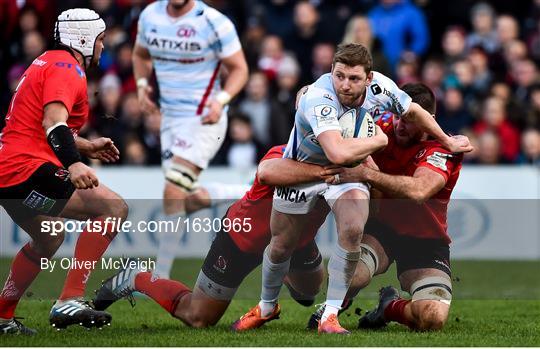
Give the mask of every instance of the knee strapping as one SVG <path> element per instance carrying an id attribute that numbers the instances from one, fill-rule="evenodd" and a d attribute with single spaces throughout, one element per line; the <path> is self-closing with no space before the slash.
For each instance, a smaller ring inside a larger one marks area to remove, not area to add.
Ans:
<path id="1" fill-rule="evenodd" d="M 362 243 L 361 245 L 360 243 L 361 250 L 360 261 L 364 263 L 368 269 L 370 274 L 370 277 L 373 277 L 378 268 L 379 264 L 379 262 L 377 254 L 375 250 L 370 246 L 366 244 Z"/>
<path id="2" fill-rule="evenodd" d="M 195 190 L 198 186 L 198 175 L 192 170 L 186 166 L 178 163 L 173 163 L 170 168 L 165 171 L 165 177 L 168 181 L 177 186 L 184 191 L 190 193 Z"/>
<path id="3" fill-rule="evenodd" d="M 451 281 L 446 278 L 438 276 L 432 277 L 427 277 L 417 281 L 413 283 L 410 290 L 412 295 L 412 301 L 423 300 L 437 300 L 449 305 L 450 305 L 452 297 L 452 290 Z"/>

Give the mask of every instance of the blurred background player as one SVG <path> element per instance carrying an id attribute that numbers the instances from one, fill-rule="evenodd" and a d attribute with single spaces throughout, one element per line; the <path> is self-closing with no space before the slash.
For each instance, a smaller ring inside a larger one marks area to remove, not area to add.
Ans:
<path id="1" fill-rule="evenodd" d="M 264 250 L 271 238 L 270 227 L 270 218 L 274 186 L 306 183 L 327 179 L 319 174 L 323 171 L 323 167 L 282 158 L 286 145 L 272 147 L 262 159 L 253 185 L 243 198 L 232 205 L 223 220 L 223 228 L 217 235 L 207 255 L 192 292 L 189 288 L 180 282 L 166 279 L 153 280 L 150 272 L 133 269 L 124 269 L 106 281 L 98 292 L 94 303 L 97 309 L 103 310 L 122 297 L 130 297 L 134 291 L 142 292 L 157 302 L 168 312 L 188 325 L 197 328 L 212 326 L 216 324 L 225 312 L 241 283 L 249 273 L 261 264 Z M 326 202 L 319 202 L 318 210 L 313 211 L 312 221 L 301 234 L 301 240 L 291 259 L 291 266 L 285 281 L 294 299 L 304 306 L 312 305 L 324 278 L 324 271 L 322 267 L 322 258 L 314 239 L 320 226 L 324 223 L 326 214 L 319 214 L 319 210 L 329 212 Z"/>
<path id="2" fill-rule="evenodd" d="M 162 120 L 161 131 L 162 164 L 166 180 L 164 191 L 164 212 L 170 220 L 186 215 L 186 199 L 196 188 L 199 175 L 219 149 L 225 137 L 227 125 L 227 104 L 243 87 L 247 81 L 248 69 L 235 28 L 229 19 L 216 10 L 199 1 L 191 0 L 171 0 L 154 2 L 145 8 L 139 17 L 137 38 L 133 52 L 133 67 L 140 104 L 145 112 L 152 113 L 158 108 L 151 98 L 152 89 L 148 83 L 154 69 L 159 87 Z M 182 230 L 161 233 L 155 275 L 168 279 Z M 222 90 L 220 78 L 222 64 L 225 77 Z"/>
<path id="3" fill-rule="evenodd" d="M 360 319 L 359 328 L 379 328 L 391 321 L 396 321 L 416 330 L 440 330 L 447 320 L 452 294 L 449 244 L 451 240 L 447 231 L 447 211 L 450 197 L 459 177 L 463 155 L 449 152 L 439 142 L 432 140 L 415 125 L 389 113 L 383 115 L 378 123 L 389 138 L 389 145 L 381 152 L 373 155 L 374 162 L 370 160 L 355 168 L 326 171 L 327 176 L 338 171 L 340 182 L 368 182 L 378 191 L 382 192 L 381 200 L 376 200 L 377 208 L 368 221 L 362 241 L 363 252 L 347 296 L 351 298 L 370 283 L 372 276 L 385 273 L 394 260 L 397 265 L 397 274 L 402 289 L 412 295 L 411 301 L 400 298 L 397 289 L 390 286 L 381 289 L 378 307 Z M 416 83 L 403 86 L 403 90 L 416 102 L 434 115 L 436 105 L 434 93 L 425 85 Z M 313 315 L 309 327 L 314 328 L 322 310 Z"/>
<path id="4" fill-rule="evenodd" d="M 72 9 L 60 13 L 55 28 L 56 49 L 45 52 L 35 59 L 24 73 L 11 102 L 0 142 L 0 191 L 1 203 L 13 220 L 30 235 L 32 241 L 25 245 L 14 258 L 7 281 L 0 295 L 0 333 L 31 334 L 36 333 L 13 318 L 19 300 L 41 270 L 41 258 L 50 259 L 63 241 L 63 234 L 53 236 L 41 230 L 41 222 L 58 220 L 59 217 L 81 220 L 101 221 L 102 229 L 84 230 L 78 238 L 73 257 L 80 262 L 89 264 L 75 266 L 68 272 L 61 295 L 51 309 L 50 322 L 56 329 L 76 324 L 88 327 L 100 327 L 111 322 L 111 316 L 104 312 L 94 310 L 84 299 L 86 283 L 93 268 L 89 267 L 102 256 L 117 232 L 110 227 L 105 227 L 105 220 L 110 217 L 125 219 L 127 215 L 127 205 L 120 197 L 98 181 L 95 171 L 81 162 L 81 154 L 106 162 L 116 162 L 120 153 L 109 138 L 99 138 L 89 141 L 77 136 L 88 117 L 88 104 L 86 74 L 87 68 L 97 64 L 104 46 L 105 24 L 98 14 L 88 9 Z"/>
<path id="5" fill-rule="evenodd" d="M 356 112 L 356 123 L 361 123 L 367 110 L 378 118 L 385 110 L 391 110 L 443 142 L 450 149 L 457 152 L 470 151 L 471 147 L 467 138 L 453 139 L 444 133 L 426 110 L 416 103 L 391 80 L 378 72 L 372 72 L 372 58 L 367 49 L 359 44 L 345 44 L 339 46 L 334 58 L 332 72 L 324 75 L 306 90 L 300 101 L 295 123 L 285 156 L 300 161 L 327 165 L 331 163 L 338 165 L 346 165 L 365 158 L 369 154 L 385 146 L 385 138 L 381 131 L 374 137 L 362 140 L 341 138 L 342 127 L 337 119 L 346 113 Z M 303 186 L 282 188 L 285 193 L 295 191 L 296 199 L 286 195 L 275 195 L 271 221 L 272 239 L 263 259 L 263 271 L 261 301 L 235 324 L 236 331 L 242 331 L 259 327 L 278 316 L 280 311 L 277 301 L 283 278 L 289 267 L 291 252 L 298 238 L 297 234 L 307 222 L 305 214 L 311 211 L 316 201 L 322 196 L 328 202 L 335 216 L 338 235 L 338 243 L 330 259 L 328 267 L 329 275 L 327 298 L 322 316 L 319 322 L 319 332 L 345 334 L 350 333 L 340 325 L 337 318 L 361 253 L 360 242 L 368 213 L 369 190 L 361 182 L 359 186 L 344 185 L 331 187 L 322 182 Z"/>

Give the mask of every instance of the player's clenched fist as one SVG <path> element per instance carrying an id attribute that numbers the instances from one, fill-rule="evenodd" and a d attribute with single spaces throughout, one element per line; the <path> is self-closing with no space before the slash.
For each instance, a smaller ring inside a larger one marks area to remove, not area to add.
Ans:
<path id="1" fill-rule="evenodd" d="M 70 173 L 70 178 L 73 185 L 78 189 L 90 189 L 98 186 L 99 182 L 94 170 L 81 162 L 77 162 L 69 166 L 68 170 Z"/>

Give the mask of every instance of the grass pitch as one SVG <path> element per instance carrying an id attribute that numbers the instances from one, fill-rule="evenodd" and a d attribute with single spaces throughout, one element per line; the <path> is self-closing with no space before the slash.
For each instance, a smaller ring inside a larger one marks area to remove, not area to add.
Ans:
<path id="1" fill-rule="evenodd" d="M 394 269 L 375 279 L 367 289 L 363 290 L 350 309 L 340 317 L 342 325 L 354 331 L 351 336 L 320 336 L 305 330 L 305 324 L 314 307 L 304 308 L 288 298 L 286 289 L 282 290 L 282 319 L 270 323 L 259 330 L 249 333 L 236 334 L 229 330 L 230 324 L 257 302 L 260 289 L 260 271 L 256 270 L 248 277 L 222 320 L 214 328 L 199 330 L 188 328 L 168 314 L 150 300 L 138 299 L 136 307 L 132 309 L 126 301 L 118 302 L 109 309 L 113 317 L 112 326 L 99 330 L 87 330 L 76 325 L 58 333 L 48 325 L 48 313 L 53 301 L 62 288 L 65 271 L 41 274 L 19 305 L 17 316 L 25 317 L 24 324 L 37 329 L 40 333 L 35 337 L 15 336 L 0 336 L 0 346 L 239 346 L 465 346 L 540 346 L 540 261 L 530 262 L 503 262 L 457 261 L 453 263 L 454 277 L 454 298 L 448 323 L 440 333 L 420 333 L 412 332 L 397 324 L 392 324 L 383 330 L 375 331 L 356 330 L 358 319 L 357 308 L 361 308 L 362 312 L 375 306 L 378 288 L 390 284 L 397 285 Z M 176 260 L 173 277 L 189 285 L 194 285 L 202 260 Z M 88 291 L 97 287 L 101 279 L 109 276 L 112 272 L 97 270 L 90 281 Z M 0 278 L 4 280 L 8 272 L 10 260 L 0 258 Z"/>

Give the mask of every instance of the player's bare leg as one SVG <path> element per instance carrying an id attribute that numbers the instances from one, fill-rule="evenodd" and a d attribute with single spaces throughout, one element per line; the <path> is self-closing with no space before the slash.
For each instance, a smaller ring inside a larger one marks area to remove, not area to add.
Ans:
<path id="1" fill-rule="evenodd" d="M 35 330 L 26 327 L 14 319 L 15 310 L 21 297 L 38 275 L 41 270 L 41 258 L 51 259 L 61 245 L 64 239 L 63 231 L 53 235 L 43 234 L 41 231 L 41 221 L 45 221 L 61 220 L 60 218 L 56 218 L 44 216 L 37 216 L 26 221 L 17 223 L 21 228 L 29 234 L 32 240 L 24 246 L 14 258 L 4 287 L 0 294 L 0 333 L 24 334 L 29 335 L 36 334 Z"/>
<path id="2" fill-rule="evenodd" d="M 412 292 L 412 299 L 408 300 L 399 297 L 397 290 L 392 287 L 386 287 L 381 290 L 381 298 L 378 308 L 370 312 L 360 320 L 360 327 L 369 328 L 374 328 L 381 327 L 391 321 L 395 321 L 415 330 L 423 331 L 430 330 L 438 330 L 442 329 L 447 320 L 450 306 L 451 296 L 451 280 L 447 274 L 437 269 L 429 268 L 423 269 L 414 269 L 403 272 L 399 277 L 403 289 Z"/>
<path id="3" fill-rule="evenodd" d="M 118 232 L 114 222 L 123 221 L 128 217 L 128 206 L 123 199 L 103 184 L 92 189 L 76 190 L 60 214 L 61 217 L 82 220 L 90 219 L 92 223 L 80 235 L 75 246 L 74 259 L 80 262 L 71 268 L 68 272 L 61 295 L 51 310 L 49 319 L 51 324 L 58 329 L 64 328 L 73 324 L 77 324 L 87 327 L 100 327 L 110 323 L 112 317 L 107 313 L 95 310 L 84 300 L 86 284 L 94 267 Z M 96 223 L 101 226 L 96 228 Z"/>
<path id="4" fill-rule="evenodd" d="M 200 168 L 188 161 L 177 156 L 173 156 L 171 168 L 166 170 L 166 179 L 163 197 L 163 209 L 167 220 L 183 222 L 186 215 L 186 202 L 201 171 Z M 176 231 L 164 231 L 160 232 L 158 252 L 156 262 L 156 268 L 153 272 L 155 276 L 162 278 L 169 278 L 172 265 L 174 261 L 177 247 L 184 230 L 181 224 L 181 228 Z"/>
<path id="5" fill-rule="evenodd" d="M 260 327 L 265 323 L 279 317 L 280 309 L 278 302 L 279 293 L 285 277 L 289 270 L 290 262 L 291 257 L 298 242 L 301 232 L 306 230 L 310 221 L 310 215 L 294 214 L 285 214 L 272 209 L 270 224 L 272 235 L 270 243 L 265 250 L 263 255 L 262 272 L 262 282 L 261 299 L 259 303 L 232 325 L 232 329 L 236 331 L 244 331 Z"/>
<path id="6" fill-rule="evenodd" d="M 337 317 L 339 311 L 345 298 L 361 254 L 360 246 L 364 227 L 368 217 L 369 211 L 369 197 L 364 191 L 358 190 L 350 190 L 341 195 L 331 207 L 335 217 L 338 234 L 338 243 L 328 263 L 328 274 L 329 276 L 327 298 L 325 304 L 325 309 L 319 324 L 319 333 L 331 333 L 348 334 L 349 332 L 340 326 Z"/>

